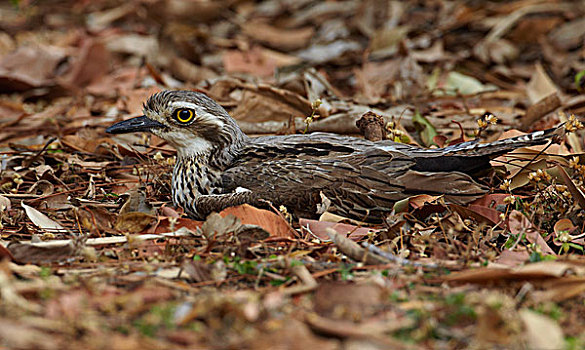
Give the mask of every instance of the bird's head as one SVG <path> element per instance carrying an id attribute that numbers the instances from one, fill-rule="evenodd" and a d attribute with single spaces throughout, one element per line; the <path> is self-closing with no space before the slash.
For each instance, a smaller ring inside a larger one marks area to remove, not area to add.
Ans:
<path id="1" fill-rule="evenodd" d="M 200 155 L 228 149 L 243 142 L 246 137 L 236 123 L 220 105 L 203 93 L 192 91 L 162 91 L 152 95 L 143 105 L 143 116 L 130 119 L 115 124 L 106 129 L 107 133 L 116 134 L 135 132 L 150 132 L 164 139 L 172 146 L 177 149 L 179 157 L 187 157 Z"/>

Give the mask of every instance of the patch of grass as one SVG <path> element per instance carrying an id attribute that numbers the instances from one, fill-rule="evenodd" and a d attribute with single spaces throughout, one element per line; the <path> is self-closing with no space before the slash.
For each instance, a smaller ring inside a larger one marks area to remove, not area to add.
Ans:
<path id="1" fill-rule="evenodd" d="M 580 350 L 585 348 L 585 340 L 584 340 L 580 338 L 572 337 L 568 337 L 566 338 L 565 339 L 565 345 L 564 349 L 567 350 Z"/>
<path id="2" fill-rule="evenodd" d="M 354 264 L 341 264 L 339 270 L 338 270 L 341 276 L 342 280 L 346 281 L 348 280 L 352 280 L 354 276 L 352 270 Z"/>
<path id="3" fill-rule="evenodd" d="M 445 301 L 449 308 L 448 312 L 446 312 L 446 324 L 451 326 L 462 322 L 466 322 L 475 320 L 478 317 L 473 307 L 469 306 L 466 302 L 466 294 L 462 293 L 454 293 L 446 296 Z"/>
<path id="4" fill-rule="evenodd" d="M 41 269 L 39 273 L 39 277 L 43 278 L 41 279 L 46 279 L 52 275 L 52 272 L 50 268 L 48 267 L 41 267 Z"/>
<path id="5" fill-rule="evenodd" d="M 281 280 L 275 279 L 271 280 L 270 283 L 271 286 L 275 286 L 276 287 L 284 284 L 290 280 L 290 277 L 286 277 L 286 278 Z"/>
<path id="6" fill-rule="evenodd" d="M 236 257 L 232 263 L 231 261 L 231 265 L 233 269 L 240 274 L 256 275 L 257 274 L 257 270 L 256 268 L 258 264 L 258 262 L 254 261 L 244 261 L 242 262 L 239 257 Z"/>
<path id="7" fill-rule="evenodd" d="M 549 255 L 545 255 L 540 252 L 533 251 L 530 255 L 529 258 L 529 262 L 532 263 L 543 261 L 549 261 L 558 259 L 555 257 L 557 256 Z"/>
<path id="8" fill-rule="evenodd" d="M 508 249 L 509 249 L 514 246 L 514 244 L 518 239 L 518 234 L 510 234 L 507 240 L 504 244 L 504 247 Z M 520 241 L 520 243 L 527 243 L 526 236 L 525 234 L 522 234 Z"/>
<path id="9" fill-rule="evenodd" d="M 176 307 L 174 304 L 166 304 L 164 305 L 154 305 L 144 316 L 139 319 L 135 320 L 133 324 L 136 329 L 142 334 L 149 337 L 155 337 L 160 329 L 172 329 L 176 327 L 173 321 L 174 314 Z"/>
<path id="10" fill-rule="evenodd" d="M 557 304 L 549 302 L 535 306 L 537 307 L 532 308 L 533 310 L 534 311 L 544 315 L 556 321 L 559 321 L 563 316 L 563 312 L 562 308 L 557 305 Z"/>

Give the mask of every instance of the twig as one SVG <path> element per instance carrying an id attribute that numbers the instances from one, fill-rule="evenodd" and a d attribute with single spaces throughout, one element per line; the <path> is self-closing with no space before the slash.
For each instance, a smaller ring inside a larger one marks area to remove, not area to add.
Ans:
<path id="1" fill-rule="evenodd" d="M 363 242 L 361 247 L 363 247 L 371 252 L 388 260 L 399 264 L 405 266 L 423 267 L 424 268 L 437 269 L 441 267 L 437 264 L 431 263 L 428 264 L 416 262 L 411 261 L 407 259 L 398 257 L 392 253 L 384 251 L 372 244 L 367 242 Z"/>

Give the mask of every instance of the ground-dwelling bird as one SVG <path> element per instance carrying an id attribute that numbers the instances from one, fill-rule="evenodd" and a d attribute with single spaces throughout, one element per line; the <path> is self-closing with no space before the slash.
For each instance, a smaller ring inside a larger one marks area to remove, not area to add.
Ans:
<path id="1" fill-rule="evenodd" d="M 164 139 L 178 151 L 172 179 L 172 197 L 175 204 L 182 207 L 191 218 L 203 219 L 212 212 L 245 203 L 263 207 L 270 203 L 276 207 L 285 206 L 288 210 L 301 217 L 314 217 L 328 209 L 343 216 L 366 221 L 378 221 L 391 211 L 397 201 L 418 194 L 443 195 L 447 202 L 466 203 L 484 194 L 488 189 L 474 180 L 472 175 L 481 170 L 489 168 L 491 159 L 520 147 L 543 144 L 559 132 L 561 128 L 547 130 L 489 143 L 470 141 L 443 148 L 427 149 L 386 140 L 374 142 L 358 138 L 327 133 L 318 133 L 278 136 L 247 137 L 221 106 L 203 93 L 191 91 L 164 91 L 153 94 L 144 104 L 144 115 L 111 125 L 106 131 L 113 134 L 148 131 Z"/>

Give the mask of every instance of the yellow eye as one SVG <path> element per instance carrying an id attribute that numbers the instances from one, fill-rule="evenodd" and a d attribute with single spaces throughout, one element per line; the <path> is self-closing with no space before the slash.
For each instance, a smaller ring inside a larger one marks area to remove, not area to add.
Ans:
<path id="1" fill-rule="evenodd" d="M 183 123 L 188 123 L 193 119 L 194 115 L 194 114 L 193 110 L 189 109 L 177 109 L 174 113 L 175 118 L 178 122 Z"/>

